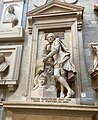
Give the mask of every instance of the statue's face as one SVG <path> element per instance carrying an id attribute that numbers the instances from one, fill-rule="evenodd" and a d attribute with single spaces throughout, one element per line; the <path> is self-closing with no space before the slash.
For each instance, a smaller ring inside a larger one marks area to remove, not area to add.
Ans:
<path id="1" fill-rule="evenodd" d="M 46 75 L 45 77 L 42 73 L 42 75 L 40 75 L 39 82 L 40 85 L 42 86 L 46 84 Z"/>
<path id="2" fill-rule="evenodd" d="M 13 6 L 10 6 L 8 9 L 8 13 L 14 13 L 14 9 Z"/>
<path id="3" fill-rule="evenodd" d="M 50 43 L 52 43 L 54 40 L 54 38 L 53 34 L 50 33 L 47 37 L 47 41 Z"/>

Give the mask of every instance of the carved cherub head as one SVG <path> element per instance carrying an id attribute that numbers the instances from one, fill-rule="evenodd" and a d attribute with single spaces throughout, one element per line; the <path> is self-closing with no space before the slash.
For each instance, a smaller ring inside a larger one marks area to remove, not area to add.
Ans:
<path id="1" fill-rule="evenodd" d="M 0 64 L 4 62 L 5 62 L 5 57 L 1 52 L 0 54 Z"/>

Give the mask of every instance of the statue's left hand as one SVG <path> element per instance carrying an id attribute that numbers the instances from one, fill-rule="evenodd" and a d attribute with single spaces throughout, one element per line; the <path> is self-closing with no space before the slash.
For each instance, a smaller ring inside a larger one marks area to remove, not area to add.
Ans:
<path id="1" fill-rule="evenodd" d="M 43 62 L 46 62 L 48 59 L 46 56 L 43 60 Z"/>

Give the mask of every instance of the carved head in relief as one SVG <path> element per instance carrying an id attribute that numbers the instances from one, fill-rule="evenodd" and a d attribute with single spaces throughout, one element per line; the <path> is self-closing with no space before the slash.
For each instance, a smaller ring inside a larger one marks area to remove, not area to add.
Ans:
<path id="1" fill-rule="evenodd" d="M 15 11 L 13 6 L 11 4 L 8 8 L 8 13 L 16 14 L 13 12 Z"/>
<path id="2" fill-rule="evenodd" d="M 39 86 L 43 86 L 47 84 L 47 76 L 43 73 L 41 74 L 40 74 L 38 82 L 39 84 Z"/>

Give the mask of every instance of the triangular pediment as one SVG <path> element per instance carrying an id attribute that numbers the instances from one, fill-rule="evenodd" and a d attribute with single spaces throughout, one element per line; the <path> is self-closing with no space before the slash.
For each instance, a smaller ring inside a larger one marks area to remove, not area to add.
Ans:
<path id="1" fill-rule="evenodd" d="M 64 2 L 54 1 L 56 0 L 53 1 L 48 3 L 42 6 L 28 12 L 27 15 L 29 16 L 44 15 L 50 14 L 61 13 L 76 12 L 84 11 L 83 10 L 84 8 L 80 6 L 76 5 L 70 4 Z"/>

